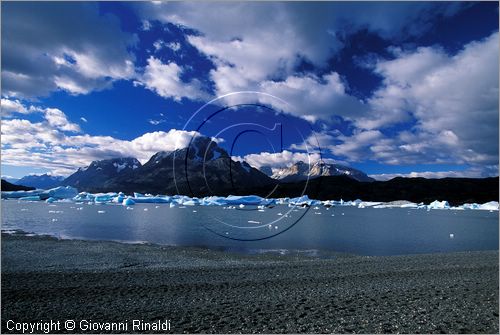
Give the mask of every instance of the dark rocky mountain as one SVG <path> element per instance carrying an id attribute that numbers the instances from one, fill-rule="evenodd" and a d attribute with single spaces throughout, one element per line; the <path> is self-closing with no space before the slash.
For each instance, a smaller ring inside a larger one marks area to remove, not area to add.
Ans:
<path id="1" fill-rule="evenodd" d="M 261 167 L 261 171 L 265 173 L 272 178 L 278 180 L 282 183 L 295 182 L 301 181 L 309 179 L 314 179 L 319 177 L 334 176 L 340 176 L 344 175 L 357 181 L 368 182 L 374 181 L 374 179 L 368 176 L 362 171 L 342 165 L 336 164 L 328 164 L 322 161 L 318 161 L 312 164 L 310 164 L 300 161 L 289 167 L 273 171 L 267 166 Z"/>
<path id="2" fill-rule="evenodd" d="M 117 158 L 104 160 L 94 161 L 87 167 L 80 168 L 74 173 L 62 181 L 61 185 L 74 187 L 81 191 L 86 190 L 90 191 L 100 189 L 110 180 L 133 171 L 141 167 L 140 162 L 135 158 L 127 157 L 125 158 Z"/>
<path id="3" fill-rule="evenodd" d="M 98 185 L 80 186 L 79 190 L 98 191 L 112 191 L 135 192 L 159 194 L 181 194 L 193 196 L 220 195 L 233 194 L 250 187 L 271 188 L 275 185 L 275 181 L 256 169 L 247 164 L 231 160 L 227 152 L 209 138 L 200 136 L 193 139 L 189 147 L 169 152 L 159 152 L 151 157 L 144 165 L 111 178 Z"/>
<path id="4" fill-rule="evenodd" d="M 22 185 L 42 189 L 48 189 L 53 188 L 59 186 L 66 177 L 60 176 L 56 176 L 45 174 L 40 175 L 28 175 L 18 180 L 15 184 Z"/>
<path id="5" fill-rule="evenodd" d="M 27 187 L 27 186 L 13 184 L 3 179 L 1 179 L 1 191 L 25 191 L 32 190 L 35 188 L 31 187 Z"/>

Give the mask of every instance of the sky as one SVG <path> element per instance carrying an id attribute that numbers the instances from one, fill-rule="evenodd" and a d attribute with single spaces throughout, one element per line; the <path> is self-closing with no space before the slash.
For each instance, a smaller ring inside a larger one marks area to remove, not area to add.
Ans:
<path id="1" fill-rule="evenodd" d="M 323 160 L 353 166 L 381 181 L 397 176 L 436 178 L 447 177 L 482 177 L 498 175 L 499 107 L 498 75 L 499 69 L 498 2 L 201 2 L 2 2 L 1 175 L 18 178 L 28 174 L 68 175 L 94 160 L 132 156 L 144 163 L 156 152 L 184 148 L 197 136 L 210 136 L 238 160 L 246 160 L 251 166 L 279 168 L 301 161 Z"/>

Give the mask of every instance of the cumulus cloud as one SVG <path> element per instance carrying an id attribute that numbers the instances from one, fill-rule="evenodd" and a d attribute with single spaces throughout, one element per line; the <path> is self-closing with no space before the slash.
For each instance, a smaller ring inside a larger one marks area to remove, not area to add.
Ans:
<path id="1" fill-rule="evenodd" d="M 371 115 L 359 119 L 355 122 L 360 128 L 369 129 L 384 128 L 399 122 L 409 114 L 416 123 L 412 130 L 401 132 L 397 138 L 398 150 L 402 154 L 419 153 L 434 156 L 452 157 L 466 163 L 479 164 L 491 164 L 498 161 L 498 46 L 499 34 L 495 33 L 485 39 L 467 44 L 460 52 L 453 56 L 448 55 L 441 49 L 433 47 L 420 48 L 411 52 L 398 51 L 394 60 L 380 60 L 374 70 L 384 78 L 384 85 L 374 95 L 370 102 L 373 109 Z"/>
<path id="2" fill-rule="evenodd" d="M 137 84 L 142 85 L 155 92 L 160 96 L 166 98 L 170 98 L 178 102 L 185 98 L 192 100 L 200 100 L 208 98 L 210 96 L 203 91 L 201 82 L 196 79 L 193 79 L 189 82 L 183 82 L 181 78 L 183 71 L 182 67 L 173 62 L 165 64 L 161 62 L 161 60 L 151 56 L 148 60 L 143 75 L 136 82 Z"/>
<path id="3" fill-rule="evenodd" d="M 114 80 L 131 78 L 134 73 L 133 58 L 126 49 L 135 42 L 133 35 L 122 32 L 118 21 L 112 15 L 100 15 L 97 4 L 91 3 L 69 2 L 40 3 L 32 2 L 4 3 L 2 10 L 2 95 L 26 98 L 35 98 L 47 95 L 56 90 L 64 90 L 74 94 L 82 94 L 108 87 Z"/>
<path id="4" fill-rule="evenodd" d="M 55 128 L 63 131 L 76 132 L 80 132 L 80 127 L 76 124 L 69 121 L 66 116 L 61 110 L 54 108 L 46 108 L 45 111 L 45 118 L 49 124 L 51 126 Z"/>
<path id="5" fill-rule="evenodd" d="M 297 66 L 305 60 L 318 68 L 325 68 L 329 60 L 343 45 L 343 35 L 366 29 L 388 38 L 414 36 L 418 35 L 430 28 L 430 24 L 437 16 L 452 15 L 464 6 L 457 4 L 388 4 L 372 3 L 363 5 L 340 3 L 250 3 L 241 2 L 204 4 L 185 2 L 155 4 L 141 4 L 136 7 L 145 19 L 154 19 L 191 28 L 199 32 L 188 36 L 187 41 L 213 61 L 215 68 L 209 73 L 217 96 L 239 91 L 260 91 L 278 96 L 292 104 L 295 109 L 285 108 L 284 111 L 311 121 L 320 119 L 329 120 L 333 113 L 353 119 L 364 114 L 367 109 L 364 103 L 346 93 L 346 85 L 334 71 L 321 77 L 297 73 Z M 239 103 L 238 96 L 226 97 L 226 103 Z M 261 102 L 273 104 L 275 100 Z"/>
<path id="6" fill-rule="evenodd" d="M 12 115 L 17 113 L 20 114 L 28 114 L 32 112 L 33 111 L 29 108 L 25 107 L 19 100 L 15 99 L 10 99 L 2 98 L 1 101 L 1 108 L 2 116 L 3 118 L 12 116 Z"/>
<path id="7" fill-rule="evenodd" d="M 86 134 L 82 134 L 78 126 L 70 122 L 61 110 L 53 108 L 43 109 L 45 121 L 41 122 L 32 122 L 28 120 L 16 119 L 9 119 L 2 121 L 2 163 L 17 166 L 42 167 L 50 170 L 55 174 L 69 174 L 75 171 L 78 167 L 85 166 L 94 160 L 133 156 L 137 158 L 144 164 L 154 153 L 161 151 L 171 151 L 182 148 L 187 147 L 193 137 L 201 136 L 200 132 L 171 129 L 167 132 L 161 131 L 146 133 L 131 140 L 125 140 L 117 139 L 111 136 L 93 136 Z M 221 142 L 221 139 L 213 139 L 217 142 Z"/>
<path id="8" fill-rule="evenodd" d="M 60 110 L 56 108 L 43 108 L 38 106 L 30 105 L 29 107 L 25 105 L 20 101 L 16 99 L 10 99 L 4 98 L 1 100 L 2 104 L 2 117 L 5 119 L 9 119 L 16 116 L 16 114 L 23 114 L 38 113 L 43 114 L 47 127 L 62 131 L 75 132 L 81 132 L 80 128 L 77 124 L 70 122 L 65 114 Z M 24 122 L 27 120 L 15 120 L 18 121 Z"/>
<path id="9" fill-rule="evenodd" d="M 326 75 L 321 78 L 309 75 L 300 77 L 296 76 L 287 77 L 286 80 L 278 82 L 272 81 L 264 81 L 259 86 L 260 90 L 286 101 L 289 105 L 280 104 L 278 99 L 270 99 L 266 96 L 261 96 L 260 101 L 266 103 L 312 122 L 316 121 L 319 119 L 330 120 L 333 115 L 341 116 L 349 120 L 354 120 L 365 113 L 367 109 L 365 104 L 361 101 L 347 94 L 345 85 L 340 78 L 338 74 L 334 72 Z"/>
<path id="10" fill-rule="evenodd" d="M 244 157 L 238 156 L 231 157 L 237 161 L 246 161 L 250 165 L 254 167 L 259 169 L 264 166 L 268 166 L 274 169 L 288 167 L 300 161 L 312 164 L 316 162 L 321 159 L 321 155 L 318 153 L 310 153 L 294 152 L 286 150 L 282 150 L 284 151 L 276 153 L 263 152 L 256 154 L 249 154 Z M 326 162 L 332 162 L 332 159 L 327 159 Z"/>

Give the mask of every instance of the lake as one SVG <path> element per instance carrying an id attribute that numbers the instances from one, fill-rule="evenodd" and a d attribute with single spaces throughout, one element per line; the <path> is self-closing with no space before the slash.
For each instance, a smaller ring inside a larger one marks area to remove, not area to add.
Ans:
<path id="1" fill-rule="evenodd" d="M 298 251 L 313 255 L 319 254 L 323 251 L 345 252 L 363 255 L 393 255 L 425 253 L 486 250 L 499 250 L 498 211 L 462 210 L 427 210 L 398 208 L 386 209 L 360 208 L 346 206 L 326 208 L 321 206 L 306 209 L 300 208 L 290 208 L 284 205 L 263 209 L 249 207 L 228 209 L 216 206 L 203 206 L 171 207 L 167 204 L 138 204 L 132 207 L 112 204 L 101 205 L 82 203 L 65 203 L 25 202 L 14 200 L 2 200 L 2 231 L 21 230 L 28 233 L 49 235 L 61 238 L 93 240 L 106 240 L 126 242 L 146 242 L 166 245 L 208 247 L 246 253 Z"/>

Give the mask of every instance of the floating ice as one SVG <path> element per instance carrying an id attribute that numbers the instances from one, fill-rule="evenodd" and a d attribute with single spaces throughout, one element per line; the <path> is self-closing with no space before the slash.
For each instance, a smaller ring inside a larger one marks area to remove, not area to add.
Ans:
<path id="1" fill-rule="evenodd" d="M 242 196 L 235 196 L 231 195 L 225 198 L 225 200 L 226 204 L 231 205 L 252 205 L 256 206 L 263 205 L 268 206 L 276 203 L 276 199 L 269 199 L 254 195 Z"/>
<path id="2" fill-rule="evenodd" d="M 40 196 L 27 196 L 19 198 L 19 200 L 28 201 L 38 201 L 40 200 Z"/>
<path id="3" fill-rule="evenodd" d="M 360 208 L 374 208 L 378 209 L 387 208 L 435 209 L 470 210 L 478 210 L 499 211 L 499 205 L 498 201 L 491 201 L 483 204 L 467 203 L 459 206 L 451 207 L 447 201 L 434 201 L 427 205 L 421 203 L 417 204 L 409 201 L 402 200 L 387 202 L 365 201 L 358 199 L 353 201 L 335 200 L 328 200 L 322 201 L 311 199 L 306 195 L 293 198 L 265 198 L 255 195 L 239 196 L 231 195 L 227 197 L 211 196 L 202 198 L 190 197 L 182 195 L 159 195 L 145 194 L 134 192 L 132 196 L 128 196 L 121 192 L 97 193 L 80 192 L 69 186 L 62 186 L 47 190 L 17 191 L 1 192 L 2 199 L 16 199 L 26 201 L 45 201 L 49 204 L 56 201 L 61 202 L 74 202 L 78 204 L 86 203 L 90 205 L 96 204 L 117 203 L 127 207 L 140 203 L 169 203 L 171 207 L 200 206 L 222 206 L 227 209 L 243 208 L 247 206 L 256 206 L 258 211 L 263 212 L 266 208 L 276 205 L 287 205 L 302 210 L 307 207 L 312 207 L 318 213 L 322 206 L 327 209 L 338 206 L 348 206 Z"/>
<path id="4" fill-rule="evenodd" d="M 441 201 L 435 200 L 426 207 L 429 209 L 449 209 L 450 207 L 448 202 L 446 201 Z"/>
<path id="5" fill-rule="evenodd" d="M 130 206 L 135 204 L 135 201 L 130 197 L 128 197 L 122 201 L 122 205 L 126 206 Z"/>
<path id="6" fill-rule="evenodd" d="M 112 202 L 117 196 L 117 194 L 115 193 L 99 193 L 94 196 L 94 202 L 97 203 L 103 204 L 104 203 Z"/>
<path id="7" fill-rule="evenodd" d="M 60 186 L 43 192 L 42 195 L 45 198 L 54 197 L 52 198 L 61 199 L 70 199 L 75 197 L 78 193 L 77 189 L 70 186 Z"/>
<path id="8" fill-rule="evenodd" d="M 2 198 L 7 199 L 15 199 L 24 198 L 32 196 L 38 196 L 43 193 L 43 190 L 32 190 L 30 191 L 2 191 L 1 194 Z"/>
<path id="9" fill-rule="evenodd" d="M 312 200 L 306 195 L 303 196 L 289 199 L 288 203 L 292 205 L 301 206 L 308 206 L 317 205 L 321 204 L 321 202 L 317 200 Z"/>

